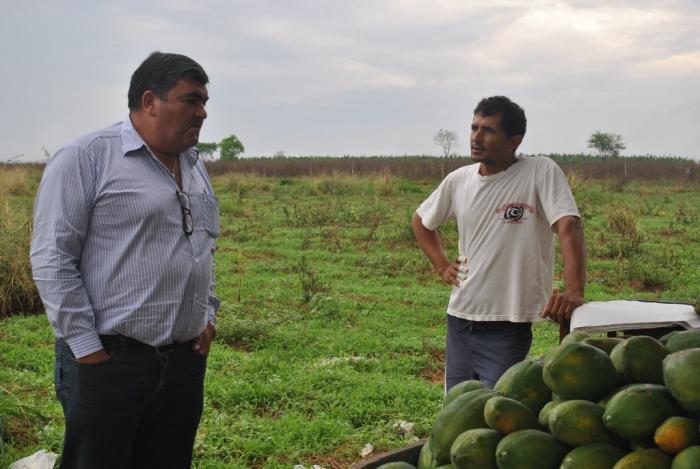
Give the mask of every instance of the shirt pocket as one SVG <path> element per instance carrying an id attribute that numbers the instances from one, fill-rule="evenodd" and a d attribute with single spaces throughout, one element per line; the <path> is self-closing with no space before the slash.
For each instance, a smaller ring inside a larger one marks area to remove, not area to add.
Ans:
<path id="1" fill-rule="evenodd" d="M 213 239 L 218 238 L 220 231 L 219 205 L 218 198 L 212 195 L 203 193 L 197 194 L 190 194 L 190 198 L 192 205 L 193 218 L 195 218 L 194 231 L 204 231 Z"/>
<path id="2" fill-rule="evenodd" d="M 205 210 L 206 214 L 205 228 L 214 239 L 219 237 L 220 232 L 220 226 L 219 203 L 218 198 L 212 195 L 205 194 L 207 210 Z"/>

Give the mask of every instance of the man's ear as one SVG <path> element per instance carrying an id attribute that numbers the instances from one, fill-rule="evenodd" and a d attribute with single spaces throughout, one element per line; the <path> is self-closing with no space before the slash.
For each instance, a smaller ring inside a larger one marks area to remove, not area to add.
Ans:
<path id="1" fill-rule="evenodd" d="M 155 103 L 157 96 L 150 90 L 146 90 L 143 94 L 141 98 L 141 109 L 145 112 L 150 115 L 154 115 L 155 111 Z"/>
<path id="2" fill-rule="evenodd" d="M 515 135 L 509 138 L 513 153 L 515 153 L 515 151 L 519 146 L 522 143 L 523 137 L 522 135 Z"/>

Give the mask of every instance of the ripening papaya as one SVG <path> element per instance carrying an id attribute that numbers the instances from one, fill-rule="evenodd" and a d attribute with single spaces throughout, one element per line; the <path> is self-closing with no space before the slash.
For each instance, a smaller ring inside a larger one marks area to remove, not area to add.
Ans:
<path id="1" fill-rule="evenodd" d="M 677 416 L 667 418 L 655 431 L 654 436 L 654 442 L 660 449 L 669 454 L 673 455 L 678 453 L 688 447 L 695 445 L 700 445 L 700 432 L 698 420 L 690 418 Z"/>
<path id="2" fill-rule="evenodd" d="M 495 396 L 486 402 L 484 409 L 484 417 L 488 426 L 504 435 L 512 433 L 519 430 L 538 428 L 538 422 L 537 418 L 528 407 L 516 400 L 502 396 Z"/>
<path id="3" fill-rule="evenodd" d="M 512 366 L 504 373 L 494 385 L 494 389 L 500 392 L 506 397 L 519 401 L 531 410 L 534 415 L 538 415 L 539 412 L 544 405 L 551 400 L 551 392 L 545 383 L 543 377 L 543 362 L 538 360 L 527 359 Z"/>
<path id="4" fill-rule="evenodd" d="M 603 414 L 603 422 L 610 431 L 622 438 L 630 440 L 644 440 L 652 437 L 656 429 L 663 421 L 672 416 L 683 415 L 685 413 L 664 386 L 653 384 L 635 384 L 615 394 L 608 403 Z"/>
<path id="5" fill-rule="evenodd" d="M 657 448 L 651 448 L 649 449 L 643 449 L 631 452 L 626 455 L 616 462 L 612 469 L 670 469 L 671 466 L 672 458 Z"/>
<path id="6" fill-rule="evenodd" d="M 497 469 L 495 454 L 497 446 L 503 435 L 497 431 L 492 429 L 481 428 L 465 431 L 456 438 L 451 447 L 450 453 L 452 465 L 457 469 L 470 469 L 474 468 L 487 469 Z"/>
<path id="7" fill-rule="evenodd" d="M 604 352 L 596 347 L 578 342 L 574 342 L 559 347 L 545 359 L 543 370 L 543 380 L 550 389 L 566 400 L 581 399 L 595 402 L 613 390 L 617 383 L 617 372 L 609 356 Z"/>
<path id="8" fill-rule="evenodd" d="M 576 447 L 567 454 L 561 464 L 560 469 L 609 469 L 613 467 L 615 463 L 627 454 L 626 450 L 604 443 L 592 443 Z"/>
<path id="9" fill-rule="evenodd" d="M 609 355 L 618 374 L 619 382 L 628 382 L 663 384 L 663 371 L 662 364 L 663 360 L 669 353 L 668 349 L 656 339 L 648 336 L 633 336 L 617 345 Z"/>
<path id="10" fill-rule="evenodd" d="M 558 469 L 568 451 L 567 447 L 553 436 L 540 430 L 523 430 L 506 435 L 498 444 L 496 450 L 496 460 L 499 469 Z"/>

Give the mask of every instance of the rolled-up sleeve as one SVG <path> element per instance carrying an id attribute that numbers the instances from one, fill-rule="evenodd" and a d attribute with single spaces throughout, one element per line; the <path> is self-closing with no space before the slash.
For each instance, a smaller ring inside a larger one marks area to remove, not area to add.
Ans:
<path id="1" fill-rule="evenodd" d="M 46 310 L 48 318 L 57 336 L 66 340 L 76 357 L 82 357 L 103 348 L 96 329 L 93 308 L 83 282 L 81 268 L 81 255 L 90 220 L 95 194 L 95 176 L 91 161 L 87 154 L 77 145 L 70 145 L 59 150 L 46 166 L 34 205 L 33 235 L 30 254 L 33 276 Z"/>

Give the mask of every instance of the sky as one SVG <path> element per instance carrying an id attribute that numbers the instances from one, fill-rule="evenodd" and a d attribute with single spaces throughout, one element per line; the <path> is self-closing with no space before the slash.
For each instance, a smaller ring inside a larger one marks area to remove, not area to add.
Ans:
<path id="1" fill-rule="evenodd" d="M 466 0 L 289 0 L 45 1 L 25 0 L 4 3 L 0 23 L 2 111 L 0 115 L 0 161 L 38 161 L 82 134 L 127 118 L 127 91 L 132 72 L 154 50 L 189 55 L 203 66 L 210 78 L 208 113 L 199 141 L 215 142 L 235 133 L 246 148 L 244 156 L 268 156 L 280 151 L 288 155 L 440 155 L 441 149 L 432 139 L 439 128 L 458 132 L 457 153 L 468 154 L 468 130 L 476 103 L 485 96 L 506 95 L 524 107 L 529 129 L 519 151 L 526 154 L 592 153 L 586 142 L 594 131 L 620 133 L 626 146 L 623 155 L 652 155 L 700 158 L 697 141 L 700 130 L 700 3 L 696 0 L 561 0 L 493 0 L 489 2 Z"/>

